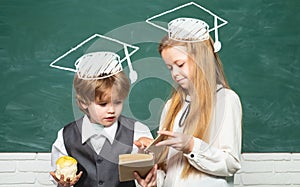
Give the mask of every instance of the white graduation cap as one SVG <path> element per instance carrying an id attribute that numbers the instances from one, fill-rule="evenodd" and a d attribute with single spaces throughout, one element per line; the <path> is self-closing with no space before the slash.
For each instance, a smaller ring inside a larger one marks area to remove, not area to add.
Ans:
<path id="1" fill-rule="evenodd" d="M 164 12 L 154 16 L 147 19 L 146 22 L 154 26 L 167 32 L 170 38 L 178 41 L 189 42 L 196 42 L 203 41 L 209 39 L 209 33 L 214 31 L 215 37 L 214 47 L 214 51 L 217 52 L 221 49 L 221 43 L 218 37 L 218 29 L 223 26 L 227 24 L 228 22 L 205 8 L 193 2 L 189 2 L 180 6 Z M 201 9 L 210 15 L 213 16 L 214 20 L 213 28 L 209 29 L 209 25 L 204 21 L 197 18 L 183 17 L 178 18 L 171 21 L 169 21 L 167 28 L 164 27 L 153 22 L 153 20 L 160 17 L 186 7 L 193 6 Z M 218 24 L 220 20 L 221 24 Z"/>
<path id="2" fill-rule="evenodd" d="M 137 72 L 133 69 L 131 61 L 130 56 L 134 54 L 139 48 L 136 46 L 131 45 L 112 38 L 98 34 L 95 34 L 85 40 L 53 61 L 50 65 L 51 67 L 59 69 L 78 73 L 79 78 L 88 80 L 95 79 L 101 79 L 109 77 L 123 70 L 121 63 L 126 60 L 129 68 L 129 78 L 133 84 L 137 79 Z M 67 67 L 64 65 L 59 65 L 58 62 L 70 54 L 89 42 L 96 39 L 101 39 L 101 42 L 94 42 L 92 47 L 89 48 L 94 48 L 92 52 L 88 52 L 76 60 L 73 67 Z M 122 58 L 115 52 L 121 49 L 124 50 L 124 57 Z M 112 45 L 114 49 L 109 49 L 108 43 L 103 43 L 103 38 L 107 42 L 118 45 Z M 128 48 L 132 48 L 130 53 Z"/>

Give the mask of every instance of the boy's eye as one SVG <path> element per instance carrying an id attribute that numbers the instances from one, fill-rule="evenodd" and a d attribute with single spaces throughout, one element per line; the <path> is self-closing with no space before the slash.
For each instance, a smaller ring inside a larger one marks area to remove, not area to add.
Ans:
<path id="1" fill-rule="evenodd" d="M 114 104 L 122 104 L 122 103 L 121 99 L 120 101 L 114 101 Z"/>
<path id="2" fill-rule="evenodd" d="M 100 103 L 97 105 L 104 106 L 102 107 L 106 106 L 107 103 Z"/>

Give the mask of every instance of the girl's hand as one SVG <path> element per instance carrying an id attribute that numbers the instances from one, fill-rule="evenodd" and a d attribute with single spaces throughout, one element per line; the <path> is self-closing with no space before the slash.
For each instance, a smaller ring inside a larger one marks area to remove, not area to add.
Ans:
<path id="1" fill-rule="evenodd" d="M 134 172 L 135 179 L 137 180 L 138 184 L 142 186 L 143 187 L 156 187 L 157 185 L 157 180 L 156 182 L 157 176 L 157 164 L 154 165 L 154 166 L 147 175 L 145 179 L 141 178 L 139 174 L 136 172 Z"/>
<path id="2" fill-rule="evenodd" d="M 144 149 L 153 142 L 153 139 L 146 137 L 140 137 L 138 140 L 134 141 L 134 143 L 138 148 L 142 150 Z"/>
<path id="3" fill-rule="evenodd" d="M 158 146 L 169 146 L 179 151 L 183 151 L 185 153 L 189 153 L 192 151 L 194 144 L 193 136 L 177 132 L 165 131 L 158 131 L 159 134 L 166 135 L 168 136 L 168 139 L 160 142 L 155 145 Z"/>
<path id="4" fill-rule="evenodd" d="M 70 178 L 67 178 L 65 182 L 64 177 L 64 175 L 62 175 L 61 174 L 60 179 L 58 179 L 53 171 L 51 172 L 50 173 L 50 174 L 60 186 L 64 187 L 68 187 L 73 186 L 77 183 L 80 178 L 82 174 L 82 171 L 80 171 L 80 173 L 74 177 L 72 181 L 71 182 Z"/>

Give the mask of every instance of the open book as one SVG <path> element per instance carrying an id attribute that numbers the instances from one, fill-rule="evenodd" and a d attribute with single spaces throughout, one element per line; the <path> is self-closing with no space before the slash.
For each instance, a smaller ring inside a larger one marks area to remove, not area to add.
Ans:
<path id="1" fill-rule="evenodd" d="M 167 136 L 161 135 L 159 135 L 151 144 L 147 146 L 144 151 L 146 153 L 127 154 L 123 154 L 119 155 L 119 179 L 121 182 L 135 179 L 133 173 L 134 171 L 138 172 L 141 177 L 145 177 L 152 168 L 157 162 L 158 158 L 165 148 L 165 146 L 156 146 L 154 145 L 161 141 Z"/>

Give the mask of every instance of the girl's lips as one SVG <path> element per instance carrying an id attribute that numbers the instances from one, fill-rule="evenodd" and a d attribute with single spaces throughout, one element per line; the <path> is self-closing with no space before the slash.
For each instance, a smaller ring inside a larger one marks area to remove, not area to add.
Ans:
<path id="1" fill-rule="evenodd" d="M 185 78 L 182 78 L 175 81 L 178 83 L 179 83 L 185 80 Z"/>

